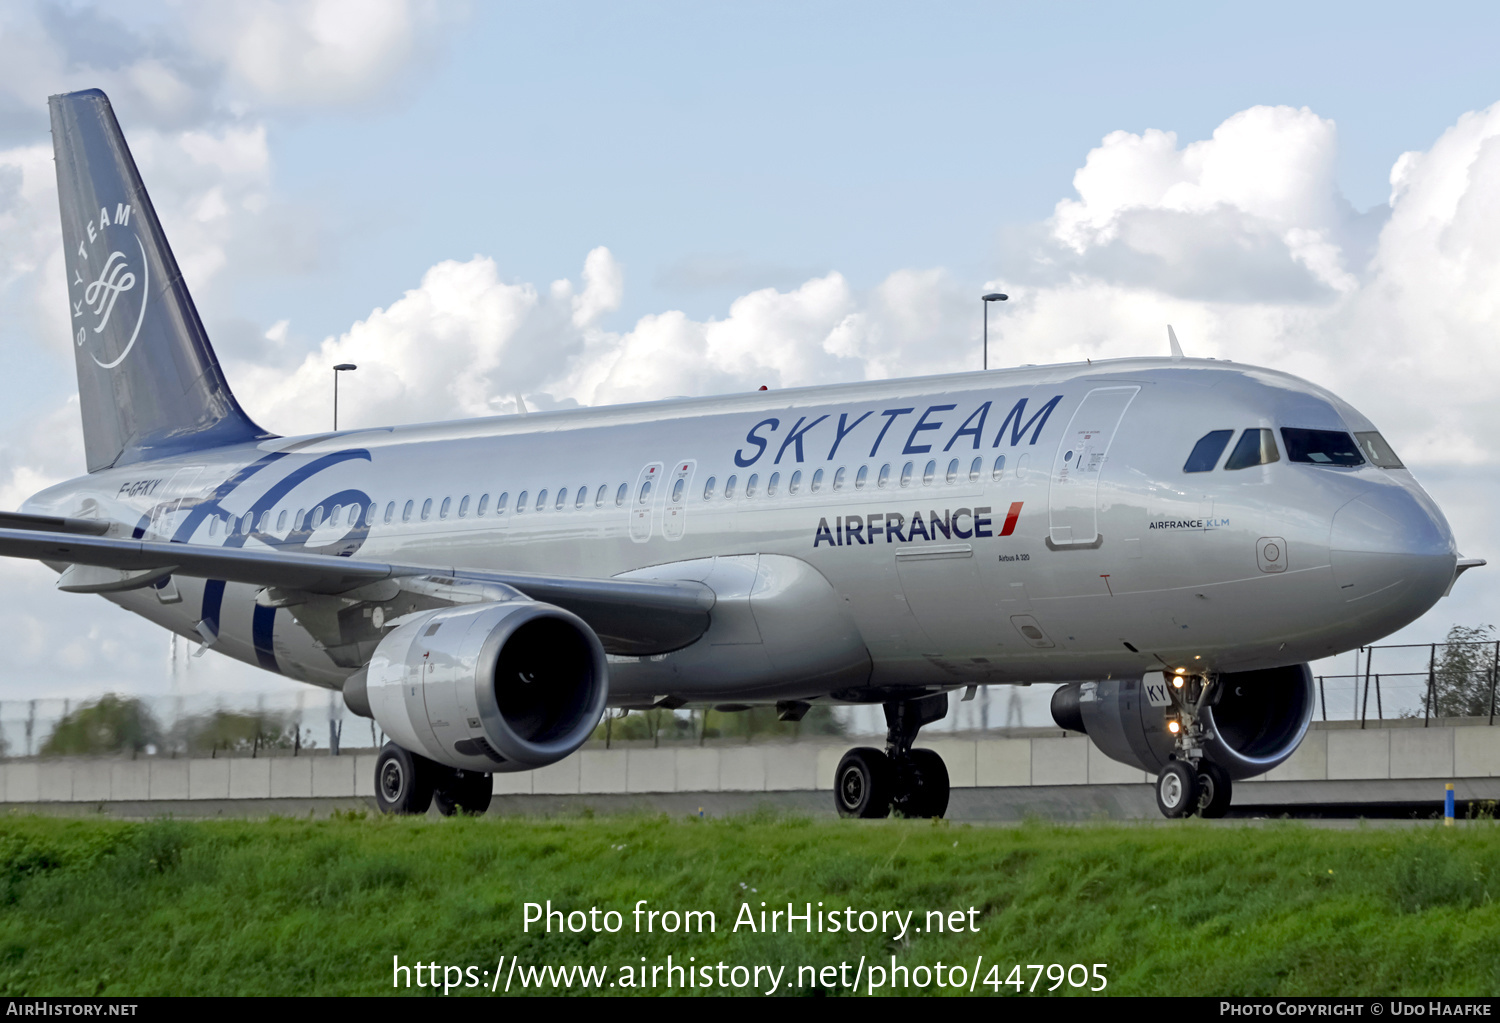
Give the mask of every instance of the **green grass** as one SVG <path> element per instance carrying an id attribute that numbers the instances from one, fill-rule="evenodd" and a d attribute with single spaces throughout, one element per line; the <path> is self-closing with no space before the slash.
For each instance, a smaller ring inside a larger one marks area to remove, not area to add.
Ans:
<path id="1" fill-rule="evenodd" d="M 797 966 L 879 962 L 997 964 L 1003 980 L 1013 964 L 1108 963 L 1109 993 L 1223 995 L 1500 994 L 1500 825 L 1319 830 L 1287 822 L 1263 826 L 1068 826 L 973 827 L 914 821 L 826 822 L 764 814 L 719 820 L 648 817 L 414 820 L 351 816 L 322 820 L 133 823 L 20 816 L 0 818 L 0 995 L 377 994 L 391 991 L 392 957 L 493 970 L 498 955 L 517 956 L 523 965 L 633 965 L 678 962 L 786 965 L 783 990 L 797 993 Z M 979 908 L 979 933 L 910 935 L 903 943 L 881 934 L 764 934 L 729 930 L 746 900 L 879 910 L 943 910 Z M 548 900 L 563 910 L 616 909 L 627 915 L 621 934 L 522 932 L 522 903 Z M 712 910 L 719 916 L 716 935 L 634 934 L 628 911 L 641 898 L 657 909 Z"/>

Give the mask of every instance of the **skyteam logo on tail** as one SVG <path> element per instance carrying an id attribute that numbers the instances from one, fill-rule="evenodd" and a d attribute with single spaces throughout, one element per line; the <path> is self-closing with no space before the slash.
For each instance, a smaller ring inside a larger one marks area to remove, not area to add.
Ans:
<path id="1" fill-rule="evenodd" d="M 132 206 L 118 202 L 113 213 L 105 206 L 85 226 L 86 237 L 80 239 L 74 253 L 70 290 L 75 346 L 87 351 L 97 365 L 108 370 L 119 365 L 131 351 L 143 324 L 149 289 L 149 266 L 143 243 L 130 225 Z"/>

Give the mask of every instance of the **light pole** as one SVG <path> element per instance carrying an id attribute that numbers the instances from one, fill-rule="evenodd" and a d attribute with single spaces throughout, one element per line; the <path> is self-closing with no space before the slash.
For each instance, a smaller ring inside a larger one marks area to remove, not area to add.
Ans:
<path id="1" fill-rule="evenodd" d="M 996 292 L 983 295 L 982 300 L 984 312 L 984 347 L 983 368 L 987 371 L 988 332 L 987 330 L 988 310 L 989 303 L 999 301 L 1008 301 L 1008 295 Z"/>
<path id="2" fill-rule="evenodd" d="M 338 392 L 338 387 L 339 373 L 346 371 L 353 371 L 358 368 L 355 364 L 344 363 L 333 366 L 334 376 L 333 430 L 337 432 Z"/>

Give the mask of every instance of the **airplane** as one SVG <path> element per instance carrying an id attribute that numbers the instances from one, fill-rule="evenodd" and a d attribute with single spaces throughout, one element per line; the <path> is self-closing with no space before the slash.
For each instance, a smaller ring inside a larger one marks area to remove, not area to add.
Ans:
<path id="1" fill-rule="evenodd" d="M 106 95 L 93 89 L 49 99 L 88 475 L 43 490 L 0 518 L 0 555 L 46 563 L 64 592 L 97 594 L 209 649 L 317 687 L 339 690 L 351 711 L 375 719 L 389 738 L 375 764 L 376 803 L 388 813 L 485 811 L 496 773 L 542 768 L 576 752 L 609 708 L 774 705 L 783 719 L 799 720 L 814 703 L 882 704 L 888 727 L 885 748 L 852 748 L 835 770 L 834 805 L 844 817 L 943 816 L 950 780 L 940 755 L 914 745 L 921 728 L 945 717 L 950 692 L 994 684 L 1061 683 L 1050 704 L 1058 726 L 1086 734 L 1107 756 L 1157 775 L 1157 805 L 1167 817 L 1224 815 L 1234 783 L 1284 763 L 1306 735 L 1315 702 L 1309 661 L 1372 643 L 1421 616 L 1479 559 L 1460 558 L 1447 520 L 1367 417 L 1326 389 L 1276 370 L 1183 356 L 1172 334 L 1172 355 L 828 385 L 286 437 L 261 429 L 238 404 L 212 349 Z"/>

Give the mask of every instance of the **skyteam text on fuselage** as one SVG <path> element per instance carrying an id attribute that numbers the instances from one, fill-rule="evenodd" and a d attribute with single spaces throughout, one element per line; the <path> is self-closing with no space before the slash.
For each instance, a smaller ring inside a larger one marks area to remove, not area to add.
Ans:
<path id="1" fill-rule="evenodd" d="M 262 431 L 238 405 L 217 362 L 106 97 L 92 90 L 50 100 L 88 474 L 42 492 L 0 519 L 0 554 L 47 562 L 67 592 L 95 593 L 223 654 L 342 694 L 392 738 L 377 762 L 377 801 L 391 812 L 487 807 L 493 772 L 543 767 L 575 752 L 609 707 L 773 704 L 793 720 L 818 701 L 881 702 L 890 727 L 885 750 L 852 749 L 834 778 L 840 813 L 941 816 L 949 794 L 943 760 L 913 743 L 921 726 L 944 716 L 948 691 L 990 683 L 1060 682 L 1052 712 L 1116 759 L 1159 773 L 1158 800 L 1167 815 L 1223 813 L 1233 782 L 1281 764 L 1303 738 L 1314 707 L 1308 661 L 1373 642 L 1422 615 L 1475 560 L 1460 560 L 1446 519 L 1364 416 L 1326 390 L 1281 372 L 1210 360 L 1144 358 L 793 389 L 284 438 Z"/>

